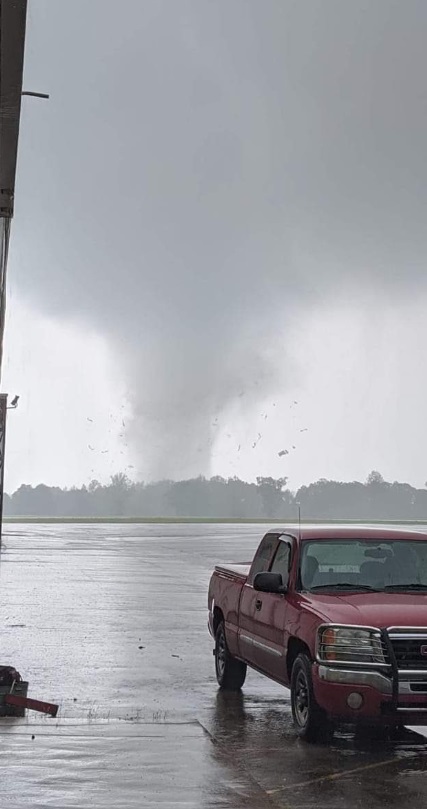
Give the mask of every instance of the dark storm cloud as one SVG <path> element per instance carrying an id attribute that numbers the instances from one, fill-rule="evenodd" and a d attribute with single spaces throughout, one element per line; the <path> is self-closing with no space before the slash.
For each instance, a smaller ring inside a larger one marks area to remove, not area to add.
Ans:
<path id="1" fill-rule="evenodd" d="M 94 323 L 109 339 L 128 376 L 136 418 L 133 427 L 143 469 L 153 476 L 208 472 L 213 417 L 244 389 L 251 400 L 279 386 L 286 362 L 272 349 L 290 311 L 310 300 L 320 303 L 342 284 L 354 295 L 379 283 L 387 294 L 424 277 L 427 246 L 425 220 L 427 188 L 426 7 L 425 1 L 260 0 L 172 0 L 61 2 L 35 0 L 31 5 L 27 46 L 26 85 L 52 94 L 48 105 L 25 104 L 22 128 L 14 253 L 20 290 L 51 313 Z"/>

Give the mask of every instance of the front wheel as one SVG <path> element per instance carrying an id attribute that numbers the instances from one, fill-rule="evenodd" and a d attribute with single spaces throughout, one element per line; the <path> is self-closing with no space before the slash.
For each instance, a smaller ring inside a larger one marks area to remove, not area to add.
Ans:
<path id="1" fill-rule="evenodd" d="M 406 727 L 400 724 L 388 726 L 376 725 L 362 724 L 356 726 L 355 737 L 357 740 L 364 743 L 369 742 L 374 743 L 378 742 L 397 741 L 404 739 L 406 734 Z"/>
<path id="2" fill-rule="evenodd" d="M 306 654 L 300 653 L 293 664 L 291 679 L 291 703 L 293 719 L 298 735 L 307 741 L 312 742 L 322 739 L 327 740 L 331 738 L 333 731 L 333 726 L 328 720 L 326 715 L 316 702 L 313 689 L 312 676 L 312 662 Z"/>
<path id="3" fill-rule="evenodd" d="M 224 623 L 222 621 L 217 628 L 215 639 L 215 665 L 217 681 L 221 689 L 231 691 L 239 691 L 243 685 L 246 677 L 247 666 L 242 661 L 238 660 L 231 655 L 228 649 L 226 640 Z"/>

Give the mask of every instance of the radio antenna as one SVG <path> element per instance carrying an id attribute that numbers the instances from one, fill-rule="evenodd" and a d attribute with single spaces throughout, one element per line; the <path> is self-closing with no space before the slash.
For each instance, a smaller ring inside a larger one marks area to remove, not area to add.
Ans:
<path id="1" fill-rule="evenodd" d="M 297 502 L 298 512 L 298 524 L 299 536 L 299 540 L 301 540 L 301 506 L 300 502 Z"/>

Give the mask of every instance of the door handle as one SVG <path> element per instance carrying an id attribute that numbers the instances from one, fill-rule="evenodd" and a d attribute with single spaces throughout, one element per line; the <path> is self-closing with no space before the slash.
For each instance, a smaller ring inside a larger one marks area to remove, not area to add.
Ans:
<path id="1" fill-rule="evenodd" d="M 259 599 L 257 599 L 255 603 L 255 606 L 256 610 L 260 610 L 262 606 L 262 601 Z"/>

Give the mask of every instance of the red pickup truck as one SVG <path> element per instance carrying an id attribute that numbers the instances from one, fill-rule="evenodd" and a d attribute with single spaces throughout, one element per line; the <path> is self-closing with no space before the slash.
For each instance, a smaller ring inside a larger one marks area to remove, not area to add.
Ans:
<path id="1" fill-rule="evenodd" d="M 331 732 L 337 723 L 362 723 L 396 730 L 406 725 L 427 724 L 427 534 L 418 531 L 352 527 L 308 527 L 270 531 L 262 540 L 251 564 L 217 565 L 211 578 L 208 598 L 210 634 L 215 638 L 214 656 L 219 687 L 238 691 L 244 683 L 248 665 L 290 689 L 293 720 L 299 735 L 311 741 Z"/>

